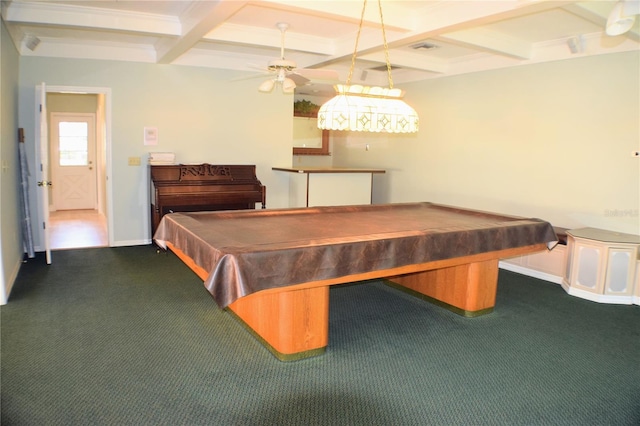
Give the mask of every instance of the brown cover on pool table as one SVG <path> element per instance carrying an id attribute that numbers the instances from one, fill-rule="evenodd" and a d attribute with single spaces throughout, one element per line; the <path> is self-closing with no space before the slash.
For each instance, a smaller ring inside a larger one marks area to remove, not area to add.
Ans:
<path id="1" fill-rule="evenodd" d="M 224 308 L 239 298 L 261 290 L 345 276 L 354 274 L 543 243 L 552 248 L 557 242 L 556 234 L 548 222 L 538 219 L 530 219 L 426 203 L 417 203 L 287 209 L 175 213 L 164 216 L 154 236 L 156 243 L 165 249 L 168 241 L 193 259 L 196 264 L 210 273 L 204 284 L 219 305 Z"/>

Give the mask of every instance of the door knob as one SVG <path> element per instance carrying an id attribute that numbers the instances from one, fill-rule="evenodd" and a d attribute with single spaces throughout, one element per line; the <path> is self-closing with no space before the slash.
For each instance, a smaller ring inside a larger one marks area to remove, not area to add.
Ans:
<path id="1" fill-rule="evenodd" d="M 52 182 L 48 181 L 38 181 L 37 184 L 38 186 L 42 186 L 44 187 L 48 186 L 52 186 Z"/>

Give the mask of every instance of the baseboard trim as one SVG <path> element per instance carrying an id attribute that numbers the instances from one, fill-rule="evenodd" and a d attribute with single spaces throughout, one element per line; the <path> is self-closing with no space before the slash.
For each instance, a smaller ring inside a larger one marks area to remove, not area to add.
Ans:
<path id="1" fill-rule="evenodd" d="M 23 258 L 18 258 L 17 262 L 14 265 L 10 274 L 7 278 L 7 282 L 3 282 L 4 286 L 0 295 L 0 305 L 4 305 L 7 304 L 10 297 L 10 294 L 15 283 L 21 267 L 24 262 Z M 26 256 L 26 254 L 23 255 Z"/>
<path id="2" fill-rule="evenodd" d="M 152 239 L 144 239 L 142 240 L 132 240 L 114 241 L 113 245 L 104 246 L 104 248 L 113 247 L 120 247 L 133 246 L 148 245 L 152 244 Z M 34 250 L 36 252 L 45 252 L 44 248 L 41 246 L 36 246 Z M 59 249 L 52 249 L 53 252 Z M 95 247 L 85 247 L 88 248 L 97 248 Z"/>
<path id="3" fill-rule="evenodd" d="M 503 261 L 499 261 L 499 268 L 529 276 L 561 285 L 563 281 L 562 277 L 551 274 L 528 268 Z"/>
<path id="4" fill-rule="evenodd" d="M 561 285 L 566 292 L 570 295 L 595 302 L 600 303 L 609 304 L 613 304 L 630 305 L 634 304 L 634 296 L 630 295 L 626 296 L 605 294 L 598 294 L 588 291 L 569 286 L 566 282 L 562 281 Z"/>
<path id="5" fill-rule="evenodd" d="M 149 239 L 145 239 L 143 240 L 134 240 L 116 241 L 110 246 L 113 247 L 117 247 L 132 246 L 145 245 L 149 245 L 153 242 Z"/>

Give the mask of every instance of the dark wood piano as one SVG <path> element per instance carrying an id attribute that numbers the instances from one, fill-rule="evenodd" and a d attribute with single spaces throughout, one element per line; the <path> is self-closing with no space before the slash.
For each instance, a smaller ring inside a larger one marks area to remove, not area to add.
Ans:
<path id="1" fill-rule="evenodd" d="M 256 203 L 261 203 L 262 209 L 266 208 L 266 189 L 257 178 L 255 165 L 213 165 L 204 163 L 193 165 L 150 165 L 151 201 L 151 214 L 152 238 L 163 215 L 172 212 L 210 211 L 222 210 L 254 209 Z"/>

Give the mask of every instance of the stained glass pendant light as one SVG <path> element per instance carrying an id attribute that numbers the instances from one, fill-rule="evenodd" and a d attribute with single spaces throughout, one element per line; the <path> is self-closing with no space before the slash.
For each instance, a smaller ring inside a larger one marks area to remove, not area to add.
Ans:
<path id="1" fill-rule="evenodd" d="M 351 85 L 351 80 L 355 64 L 358 43 L 363 24 L 367 0 L 364 0 L 360 23 L 348 78 L 345 85 L 336 85 L 337 96 L 322 105 L 318 113 L 318 128 L 326 130 L 334 130 L 395 133 L 414 133 L 418 131 L 419 120 L 416 111 L 401 99 L 405 93 L 401 90 L 393 87 L 392 75 L 382 11 L 381 0 L 378 0 L 389 86 L 388 88 L 372 86 Z"/>

